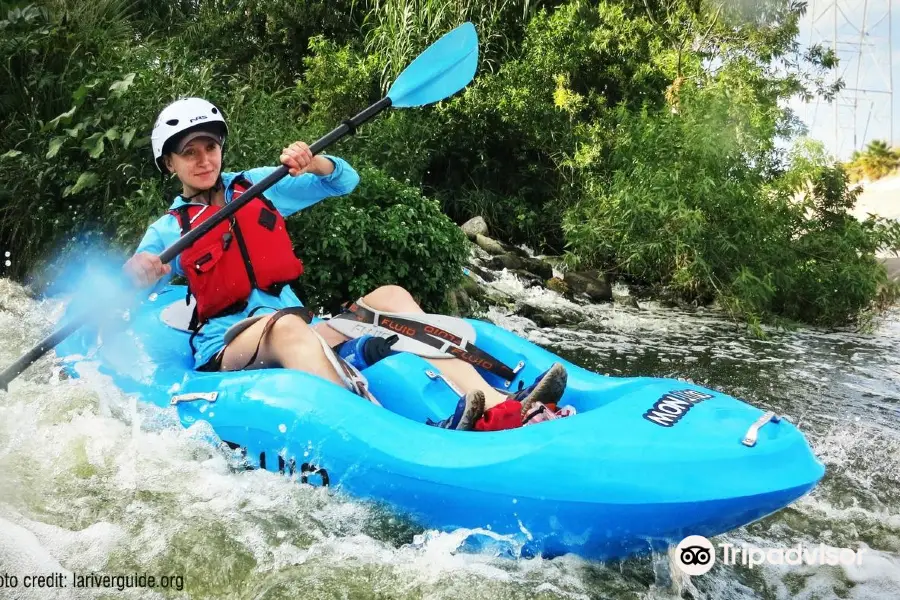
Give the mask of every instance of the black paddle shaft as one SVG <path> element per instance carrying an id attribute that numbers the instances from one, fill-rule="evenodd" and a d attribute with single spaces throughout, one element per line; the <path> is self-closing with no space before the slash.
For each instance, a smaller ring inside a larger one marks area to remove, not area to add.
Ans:
<path id="1" fill-rule="evenodd" d="M 255 197 L 260 195 L 288 174 L 290 169 L 282 165 L 260 182 L 253 185 L 236 200 L 228 204 L 196 228 L 192 230 L 162 252 L 159 257 L 164 264 L 171 262 L 178 255 L 217 225 L 229 217 Z M 10 382 L 41 357 L 68 337 L 89 320 L 93 311 L 89 311 L 72 320 L 42 340 L 0 374 L 0 390 L 6 391 Z M 344 122 L 310 146 L 311 154 L 316 155 L 335 142 L 347 135 L 355 133 L 356 128 L 391 106 L 391 98 L 385 97 Z"/>

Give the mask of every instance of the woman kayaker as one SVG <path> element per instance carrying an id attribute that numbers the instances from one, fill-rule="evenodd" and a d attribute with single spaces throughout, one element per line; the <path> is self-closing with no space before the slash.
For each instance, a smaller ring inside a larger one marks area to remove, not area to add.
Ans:
<path id="1" fill-rule="evenodd" d="M 288 284 L 303 274 L 302 262 L 295 256 L 283 219 L 328 197 L 349 194 L 359 182 L 359 175 L 345 160 L 332 156 L 312 154 L 306 143 L 297 141 L 284 149 L 279 159 L 290 173 L 182 252 L 170 265 L 164 265 L 157 255 L 252 185 L 272 173 L 275 167 L 260 167 L 241 172 L 223 172 L 222 161 L 228 128 L 220 109 L 202 98 L 186 98 L 171 103 L 160 112 L 150 136 L 155 163 L 162 174 L 175 174 L 183 188 L 166 213 L 149 227 L 135 252 L 124 268 L 138 286 L 165 285 L 174 273 L 185 277 L 196 305 L 189 329 L 197 371 L 228 371 L 281 366 L 308 372 L 366 396 L 365 379 L 333 355 L 332 349 L 349 339 L 325 324 L 310 325 L 302 304 Z M 502 404 L 509 413 L 509 397 L 492 388 L 470 364 L 454 358 L 428 359 L 464 392 L 453 415 L 434 425 L 454 429 L 471 429 L 489 411 Z M 513 397 L 525 411 L 537 401 L 553 404 L 562 395 L 566 381 L 565 369 L 557 363 L 531 386 Z M 368 306 L 385 312 L 423 313 L 407 290 L 390 284 L 378 288 L 362 298 Z"/>

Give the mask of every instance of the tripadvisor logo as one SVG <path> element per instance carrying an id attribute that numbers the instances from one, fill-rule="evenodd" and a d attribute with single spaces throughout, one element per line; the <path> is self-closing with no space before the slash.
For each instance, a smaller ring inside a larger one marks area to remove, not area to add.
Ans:
<path id="1" fill-rule="evenodd" d="M 716 559 L 715 550 L 712 543 L 705 537 L 697 535 L 693 535 L 687 537 L 680 542 L 675 550 L 675 562 L 684 573 L 693 576 L 702 575 L 708 572 L 714 566 Z"/>
<path id="2" fill-rule="evenodd" d="M 834 548 L 821 543 L 813 546 L 806 546 L 800 543 L 790 547 L 761 548 L 753 546 L 738 546 L 728 543 L 718 544 L 722 563 L 731 566 L 739 564 L 752 568 L 763 564 L 778 565 L 827 565 L 831 566 L 842 565 L 861 565 L 864 548 L 857 550 L 846 548 Z M 687 537 L 679 543 L 675 549 L 674 561 L 681 571 L 691 576 L 702 575 L 711 570 L 716 561 L 716 549 L 710 540 L 702 536 L 694 535 Z"/>

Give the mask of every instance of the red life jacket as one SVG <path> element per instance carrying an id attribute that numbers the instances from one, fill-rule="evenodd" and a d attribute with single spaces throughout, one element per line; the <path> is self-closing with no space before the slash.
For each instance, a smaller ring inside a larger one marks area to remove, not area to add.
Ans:
<path id="1" fill-rule="evenodd" d="M 277 296 L 289 282 L 297 279 L 303 272 L 302 262 L 295 255 L 283 218 L 271 202 L 263 196 L 254 198 L 228 219 L 219 224 L 180 254 L 181 266 L 187 280 L 189 292 L 194 295 L 197 304 L 191 328 L 195 329 L 213 317 L 239 312 L 245 308 L 251 291 L 255 288 Z M 182 236 L 221 210 L 219 206 L 186 204 L 169 212 L 180 221 Z M 232 184 L 234 200 L 250 187 L 247 180 L 238 175 Z"/>

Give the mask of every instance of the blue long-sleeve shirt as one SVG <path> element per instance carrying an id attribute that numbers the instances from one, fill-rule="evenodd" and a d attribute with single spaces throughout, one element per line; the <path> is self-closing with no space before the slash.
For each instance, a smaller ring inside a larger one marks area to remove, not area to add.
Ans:
<path id="1" fill-rule="evenodd" d="M 330 175 L 320 176 L 308 173 L 294 177 L 285 177 L 268 189 L 265 194 L 283 217 L 287 217 L 326 198 L 351 193 L 359 181 L 359 175 L 347 162 L 340 158 L 327 156 L 336 166 Z M 200 331 L 194 340 L 195 366 L 201 366 L 211 359 L 224 345 L 224 336 L 229 327 L 246 317 L 256 308 L 255 315 L 286 307 L 303 305 L 289 286 L 285 286 L 279 296 L 274 296 L 257 289 L 252 290 L 247 307 L 240 313 L 211 319 Z M 147 252 L 157 255 L 181 238 L 181 229 L 177 218 L 168 213 L 151 224 L 138 246 L 136 253 Z M 274 171 L 275 167 L 261 167 L 242 172 L 251 183 L 257 183 Z M 165 286 L 175 274 L 183 275 L 179 256 L 172 261 L 172 272 L 157 283 L 156 289 Z M 241 173 L 229 172 L 221 174 L 226 188 L 226 204 L 232 200 L 231 181 Z M 193 204 L 178 196 L 168 210 L 173 210 L 185 204 Z"/>

